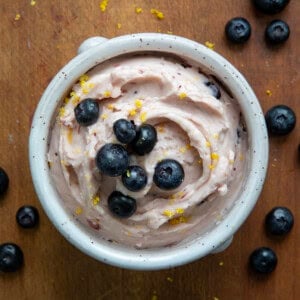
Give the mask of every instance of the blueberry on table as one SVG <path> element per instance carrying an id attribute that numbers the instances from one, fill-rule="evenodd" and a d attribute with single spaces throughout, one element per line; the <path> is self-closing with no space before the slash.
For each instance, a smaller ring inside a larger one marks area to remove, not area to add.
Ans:
<path id="1" fill-rule="evenodd" d="M 122 181 L 125 187 L 129 190 L 134 192 L 138 191 L 142 189 L 146 186 L 147 182 L 147 176 L 146 172 L 143 168 L 139 166 L 133 165 L 134 166 L 129 166 L 126 171 L 122 174 Z"/>
<path id="2" fill-rule="evenodd" d="M 271 44 L 275 45 L 283 43 L 288 39 L 290 34 L 290 30 L 288 24 L 285 22 L 281 20 L 274 20 L 266 26 L 265 35 L 267 41 Z"/>
<path id="3" fill-rule="evenodd" d="M 125 119 L 120 119 L 113 123 L 113 130 L 119 142 L 126 144 L 128 144 L 133 141 L 136 136 L 136 127 L 133 122 L 129 121 Z"/>
<path id="4" fill-rule="evenodd" d="M 244 18 L 240 17 L 236 17 L 228 21 L 225 27 L 225 32 L 227 37 L 231 42 L 239 44 L 246 42 L 250 37 L 251 33 L 251 26 L 249 22 Z"/>
<path id="5" fill-rule="evenodd" d="M 253 270 L 259 273 L 270 273 L 276 268 L 277 262 L 277 257 L 275 252 L 271 249 L 267 247 L 260 247 L 253 251 L 249 259 L 250 265 Z"/>
<path id="6" fill-rule="evenodd" d="M 285 105 L 277 105 L 268 110 L 265 116 L 265 118 L 267 126 L 269 133 L 276 135 L 285 135 L 289 133 L 294 129 L 296 122 L 296 116 L 293 110 L 287 106 Z"/>
<path id="7" fill-rule="evenodd" d="M 132 215 L 133 215 L 136 210 L 136 201 L 135 199 L 124 194 L 118 191 L 113 191 L 108 198 L 108 206 L 110 211 L 116 216 L 122 218 L 128 218 Z"/>
<path id="8" fill-rule="evenodd" d="M 265 219 L 265 223 L 267 231 L 272 234 L 280 236 L 283 235 L 287 234 L 292 229 L 294 222 L 294 218 L 292 213 L 288 208 L 284 207 L 275 207 L 268 213 Z"/>
<path id="9" fill-rule="evenodd" d="M 74 110 L 76 121 L 82 126 L 89 126 L 97 122 L 97 121 L 99 117 L 99 113 L 100 109 L 99 110 L 99 105 L 96 99 L 88 98 L 87 98 L 78 103 Z"/>
<path id="10" fill-rule="evenodd" d="M 204 84 L 211 89 L 213 97 L 217 98 L 215 99 L 220 99 L 221 95 L 220 88 L 214 83 L 209 81 Z"/>
<path id="11" fill-rule="evenodd" d="M 144 155 L 150 153 L 153 149 L 157 141 L 157 134 L 156 130 L 152 125 L 148 124 L 143 124 L 138 128 L 137 132 L 136 137 L 131 144 L 134 152 L 139 155 Z"/>
<path id="12" fill-rule="evenodd" d="M 0 245 L 0 271 L 3 272 L 12 272 L 16 271 L 22 267 L 23 263 L 23 253 L 20 247 L 17 245 L 13 243 L 5 243 Z"/>
<path id="13" fill-rule="evenodd" d="M 98 152 L 96 156 L 96 165 L 101 172 L 106 175 L 113 177 L 119 176 L 123 174 L 127 168 L 129 164 L 129 158 L 128 154 L 126 150 L 122 145 L 118 144 L 108 143 L 103 146 Z"/>
<path id="14" fill-rule="evenodd" d="M 171 159 L 165 159 L 161 161 L 156 165 L 154 174 L 153 179 L 154 183 L 160 188 L 164 190 L 169 190 L 174 189 L 180 186 L 184 179 L 185 173 L 184 175 L 184 170 L 180 163 L 178 161 Z"/>
<path id="15" fill-rule="evenodd" d="M 266 14 L 275 14 L 281 12 L 286 6 L 289 2 L 289 0 L 253 0 L 253 2 L 256 8 L 262 12 Z"/>
<path id="16" fill-rule="evenodd" d="M 27 205 L 19 208 L 17 212 L 16 217 L 17 222 L 21 227 L 26 228 L 32 228 L 36 226 L 38 224 L 39 220 L 39 215 L 38 211 L 35 207 L 28 205 Z"/>
<path id="17" fill-rule="evenodd" d="M 4 169 L 0 167 L 0 196 L 4 194 L 7 190 L 9 185 L 9 178 L 7 174 Z"/>

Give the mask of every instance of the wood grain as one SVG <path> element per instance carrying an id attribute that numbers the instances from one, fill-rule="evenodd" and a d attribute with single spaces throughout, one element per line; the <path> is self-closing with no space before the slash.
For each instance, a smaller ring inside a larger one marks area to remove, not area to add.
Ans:
<path id="1" fill-rule="evenodd" d="M 124 270 L 102 264 L 84 255 L 72 246 L 56 231 L 43 212 L 33 189 L 28 162 L 28 138 L 31 119 L 36 105 L 47 84 L 59 69 L 76 54 L 77 46 L 87 37 L 98 35 L 108 37 L 137 32 L 170 32 L 201 42 L 210 41 L 215 43 L 215 50 L 226 57 L 246 76 L 260 100 L 264 111 L 276 104 L 286 104 L 293 108 L 300 120 L 300 42 L 300 1 L 292 0 L 284 12 L 275 16 L 266 16 L 254 10 L 250 1 L 195 0 L 151 1 L 110 0 L 104 14 L 99 9 L 99 0 L 36 1 L 36 5 L 30 6 L 30 0 L 0 1 L 0 113 L 0 165 L 7 170 L 11 180 L 9 191 L 0 201 L 0 242 L 13 241 L 22 247 L 25 257 L 25 266 L 19 273 L 0 275 L 0 299 L 156 299 L 197 299 L 265 299 L 300 299 L 300 286 L 298 282 L 300 271 L 300 226 L 298 221 L 300 217 L 300 164 L 297 149 L 300 139 L 300 121 L 290 136 L 270 139 L 270 163 L 265 187 L 257 205 L 248 219 L 236 235 L 232 244 L 225 252 L 210 256 L 185 266 L 163 271 L 149 272 L 139 272 Z M 296 222 L 292 231 L 286 238 L 278 240 L 266 235 L 263 225 L 265 214 L 275 205 L 288 206 L 294 213 Z M 278 254 L 279 261 L 276 271 L 268 276 L 257 276 L 248 270 L 248 256 L 254 248 L 265 245 L 272 247 Z M 244 15 L 252 25 L 252 37 L 244 46 L 233 46 L 224 39 L 224 27 L 229 18 Z M 281 18 L 287 21 L 291 28 L 291 36 L 285 45 L 275 48 L 268 47 L 264 40 L 264 30 L 267 23 L 274 18 Z M 41 216 L 40 228 L 23 231 L 15 223 L 15 212 L 23 204 L 33 204 L 39 208 Z M 165 15 L 164 20 L 158 20 L 148 11 L 152 8 L 160 9 Z M 134 7 L 142 7 L 143 13 L 135 14 Z M 266 94 L 267 88 L 272 91 L 271 97 Z M 16 14 L 20 14 L 20 20 L 15 20 Z M 121 23 L 121 28 L 117 29 L 117 23 Z"/>

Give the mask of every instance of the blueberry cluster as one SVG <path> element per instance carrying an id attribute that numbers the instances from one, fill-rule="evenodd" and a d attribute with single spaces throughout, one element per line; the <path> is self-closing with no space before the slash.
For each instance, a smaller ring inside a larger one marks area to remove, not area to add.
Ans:
<path id="1" fill-rule="evenodd" d="M 20 269 L 23 265 L 24 257 L 22 250 L 17 244 L 13 243 L 4 243 L 0 245 L 0 272 L 14 272 Z M 24 228 L 31 228 L 35 227 L 38 223 L 39 219 L 39 215 L 38 211 L 35 207 L 28 205 L 19 208 L 16 214 L 16 220 L 19 225 Z M 0 167 L 0 198 L 4 195 L 8 189 L 9 185 L 9 178 L 5 170 Z"/>
<path id="2" fill-rule="evenodd" d="M 250 38 L 251 34 L 251 25 L 245 18 L 241 17 L 237 17 L 228 21 L 225 27 L 225 33 L 228 39 L 232 42 L 237 44 L 241 44 L 245 42 Z M 265 31 L 265 35 L 266 41 L 270 44 L 275 45 L 280 44 L 284 42 L 288 39 L 290 34 L 290 30 L 288 24 L 281 20 L 277 19 L 270 22 L 266 27 Z M 254 6 L 260 11 L 266 14 L 273 14 L 281 12 L 286 6 L 289 2 L 289 0 L 253 0 Z"/>
<path id="3" fill-rule="evenodd" d="M 119 143 L 108 143 L 101 147 L 97 153 L 95 160 L 97 167 L 102 174 L 112 177 L 121 176 L 122 182 L 129 191 L 137 192 L 143 189 L 147 184 L 148 179 L 146 171 L 141 167 L 137 165 L 129 165 L 129 150 L 135 154 L 141 156 L 148 154 L 153 150 L 157 141 L 157 133 L 155 128 L 149 124 L 143 124 L 137 127 L 134 122 L 124 119 L 119 119 L 113 123 L 113 131 Z M 166 190 L 177 188 L 182 182 L 184 178 L 184 171 L 180 163 L 172 159 L 166 159 L 161 161 L 156 165 L 153 178 L 154 183 L 160 188 Z M 123 218 L 130 217 L 136 210 L 136 200 L 115 190 L 108 198 L 108 206 L 111 212 L 115 215 Z M 97 100 L 88 98 L 80 102 L 74 109 L 75 117 L 78 123 L 82 126 L 89 126 L 97 122 L 100 110 Z"/>

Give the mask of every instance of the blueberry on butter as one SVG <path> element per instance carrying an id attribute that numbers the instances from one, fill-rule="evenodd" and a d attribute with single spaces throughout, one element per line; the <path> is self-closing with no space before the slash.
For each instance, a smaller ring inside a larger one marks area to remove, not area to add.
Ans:
<path id="1" fill-rule="evenodd" d="M 136 137 L 131 144 L 133 149 L 136 154 L 140 155 L 144 155 L 150 153 L 153 149 L 157 141 L 157 134 L 156 130 L 152 125 L 148 124 L 143 124 L 138 128 L 137 132 Z"/>
<path id="2" fill-rule="evenodd" d="M 88 98 L 87 98 L 78 103 L 74 110 L 76 121 L 82 126 L 89 126 L 97 122 L 97 121 L 99 117 L 99 105 L 96 99 Z"/>
<path id="3" fill-rule="evenodd" d="M 133 141 L 136 136 L 136 129 L 134 123 L 125 119 L 120 119 L 113 123 L 113 130 L 119 142 L 126 144 L 128 144 Z"/>
<path id="4" fill-rule="evenodd" d="M 114 215 L 121 218 L 127 218 L 134 214 L 136 210 L 136 201 L 135 199 L 124 194 L 118 191 L 113 191 L 108 198 L 108 205 L 109 209 L 113 215 Z"/>
<path id="5" fill-rule="evenodd" d="M 129 164 L 129 158 L 128 154 L 126 150 L 122 145 L 118 144 L 108 143 L 103 146 L 98 152 L 96 156 L 96 165 L 101 172 L 106 175 L 113 177 L 119 176 L 123 174 L 127 168 Z"/>
<path id="6" fill-rule="evenodd" d="M 132 165 L 134 166 L 129 166 L 126 171 L 122 174 L 122 181 L 125 187 L 129 190 L 134 192 L 138 191 L 142 189 L 146 186 L 147 182 L 147 174 L 145 170 L 141 167 L 136 165 Z"/>
<path id="7" fill-rule="evenodd" d="M 184 175 L 184 170 L 180 163 L 178 161 L 171 159 L 165 159 L 161 161 L 156 165 L 154 174 L 153 179 L 154 183 L 160 188 L 164 190 L 169 190 L 174 189 L 180 186 L 184 179 L 185 173 Z"/>

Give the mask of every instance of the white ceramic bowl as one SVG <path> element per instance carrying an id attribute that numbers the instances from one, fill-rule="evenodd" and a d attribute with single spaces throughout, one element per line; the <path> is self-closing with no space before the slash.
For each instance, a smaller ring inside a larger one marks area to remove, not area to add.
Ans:
<path id="1" fill-rule="evenodd" d="M 83 252 L 102 262 L 129 269 L 146 270 L 163 269 L 181 265 L 196 260 L 209 254 L 223 250 L 229 245 L 234 234 L 246 219 L 253 208 L 260 194 L 265 178 L 268 159 L 268 138 L 263 113 L 256 97 L 246 80 L 229 62 L 215 52 L 193 41 L 177 36 L 152 33 L 142 33 L 117 37 L 110 40 L 99 37 L 89 38 L 79 48 L 78 55 L 57 73 L 45 91 L 37 107 L 32 124 L 29 144 L 30 166 L 34 185 L 39 199 L 46 213 L 55 226 L 65 237 L 69 241 Z M 51 126 L 63 98 L 80 76 L 99 63 L 122 54 L 128 54 L 144 51 L 157 51 L 168 54 L 172 54 L 192 60 L 201 65 L 220 80 L 230 91 L 239 103 L 245 120 L 249 137 L 249 172 L 242 192 L 229 212 L 227 216 L 205 235 L 171 247 L 139 250 L 95 238 L 87 227 L 76 221 L 65 207 L 52 182 L 47 163 L 47 153 Z"/>

